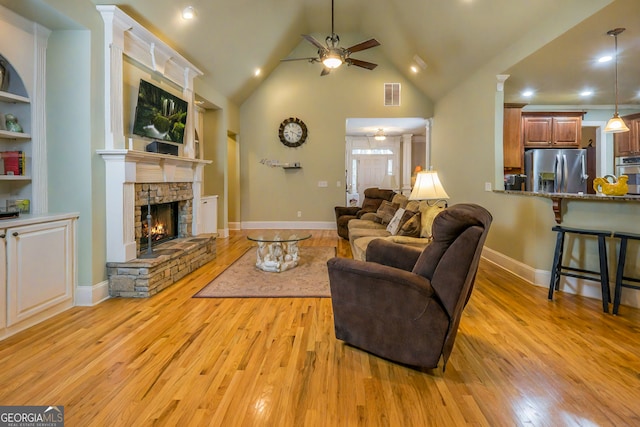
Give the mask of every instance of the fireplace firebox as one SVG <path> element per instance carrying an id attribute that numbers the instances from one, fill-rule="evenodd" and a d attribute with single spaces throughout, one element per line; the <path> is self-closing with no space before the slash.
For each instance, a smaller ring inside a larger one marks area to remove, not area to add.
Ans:
<path id="1" fill-rule="evenodd" d="M 151 220 L 149 225 L 148 217 L 149 206 L 141 206 L 141 216 L 142 234 L 140 238 L 140 247 L 141 251 L 148 248 L 149 238 L 151 234 L 151 243 L 152 247 L 158 244 L 177 238 L 179 233 L 179 229 L 178 225 L 179 217 L 178 213 L 179 205 L 178 201 L 167 203 L 155 204 L 150 206 L 150 210 Z"/>

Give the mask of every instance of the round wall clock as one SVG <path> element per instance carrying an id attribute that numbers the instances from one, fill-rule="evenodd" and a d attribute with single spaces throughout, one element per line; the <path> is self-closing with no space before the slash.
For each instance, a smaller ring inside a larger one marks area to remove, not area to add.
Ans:
<path id="1" fill-rule="evenodd" d="M 288 147 L 297 147 L 303 144 L 307 138 L 307 128 L 303 121 L 297 118 L 290 117 L 290 118 L 283 120 L 279 127 L 278 134 L 281 142 Z"/>

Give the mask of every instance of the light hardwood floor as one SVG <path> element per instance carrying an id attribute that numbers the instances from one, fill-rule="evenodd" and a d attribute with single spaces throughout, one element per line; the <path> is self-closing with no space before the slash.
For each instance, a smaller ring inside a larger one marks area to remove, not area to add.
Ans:
<path id="1" fill-rule="evenodd" d="M 217 259 L 150 299 L 112 299 L 92 308 L 77 307 L 0 342 L 0 405 L 65 405 L 66 426 L 133 426 L 156 425 L 179 426 L 523 426 L 640 426 L 640 310 L 622 306 L 618 317 L 601 313 L 601 301 L 560 293 L 550 303 L 543 288 L 534 287 L 483 260 L 474 292 L 462 318 L 459 332 L 446 372 L 439 369 L 421 372 L 383 360 L 335 340 L 330 299 L 196 299 L 191 297 L 244 252 L 250 244 L 243 233 L 235 232 L 229 239 L 217 239 Z M 312 230 L 313 238 L 300 245 L 338 246 L 338 256 L 350 256 L 348 244 L 331 231 Z"/>

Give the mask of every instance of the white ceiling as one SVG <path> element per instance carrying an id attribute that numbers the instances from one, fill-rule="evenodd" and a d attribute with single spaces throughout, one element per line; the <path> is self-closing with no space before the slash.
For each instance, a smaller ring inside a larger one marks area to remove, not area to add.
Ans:
<path id="1" fill-rule="evenodd" d="M 392 136 L 397 136 L 405 134 L 420 135 L 426 135 L 426 124 L 427 120 L 423 118 L 349 118 L 346 122 L 346 136 L 373 136 L 379 129 L 383 129 L 385 135 Z"/>
<path id="2" fill-rule="evenodd" d="M 511 75 L 505 85 L 505 101 L 510 102 L 523 102 L 547 105 L 613 105 L 615 100 L 615 62 L 598 63 L 597 59 L 605 54 L 615 56 L 614 37 L 607 35 L 607 31 L 620 27 L 627 29 L 618 36 L 618 63 L 619 103 L 637 106 L 640 102 L 640 0 L 617 0 L 593 16 L 588 18 L 519 63 L 504 72 Z M 531 89 L 536 92 L 532 98 L 521 97 L 521 92 L 525 89 Z M 578 96 L 585 89 L 593 90 L 593 96 L 585 98 Z"/>
<path id="3" fill-rule="evenodd" d="M 428 97 L 436 102 L 477 69 L 511 47 L 532 30 L 556 16 L 571 16 L 577 10 L 605 8 L 527 59 L 503 72 L 511 75 L 506 85 L 506 101 L 521 102 L 513 93 L 526 86 L 532 86 L 538 93 L 530 102 L 540 104 L 573 104 L 586 103 L 573 95 L 582 87 L 593 86 L 597 95 L 589 104 L 613 104 L 613 74 L 611 65 L 593 69 L 592 58 L 600 52 L 612 50 L 614 40 L 605 33 L 616 26 L 628 28 L 619 38 L 620 54 L 619 66 L 621 103 L 639 104 L 640 100 L 636 95 L 640 89 L 640 0 L 335 0 L 335 32 L 342 36 L 342 46 L 349 46 L 374 36 L 383 45 L 374 48 Z M 96 13 L 94 4 L 116 4 L 180 52 L 204 72 L 212 87 L 239 105 L 248 97 L 273 70 L 301 44 L 301 34 L 313 34 L 321 41 L 331 31 L 331 0 L 107 0 L 73 0 L 79 3 L 75 14 Z M 60 0 L 0 0 L 0 4 L 53 29 L 77 28 L 73 21 L 57 15 L 51 5 L 64 2 Z M 414 75 L 408 70 L 415 54 L 426 62 L 427 68 Z M 198 16 L 192 21 L 183 21 L 179 14 L 188 3 L 195 7 Z M 255 68 L 262 68 L 261 78 L 254 77 Z M 316 50 L 309 44 L 308 53 L 312 57 Z M 310 71 L 319 74 L 319 67 Z M 377 72 L 360 69 L 356 72 Z"/>

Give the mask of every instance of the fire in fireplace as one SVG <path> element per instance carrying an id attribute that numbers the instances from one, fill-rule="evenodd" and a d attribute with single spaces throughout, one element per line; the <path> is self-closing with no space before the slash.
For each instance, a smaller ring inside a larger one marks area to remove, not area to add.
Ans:
<path id="1" fill-rule="evenodd" d="M 147 218 L 149 208 L 146 206 L 141 206 L 141 214 L 142 234 L 140 240 L 140 250 L 148 248 L 149 234 L 151 235 L 151 244 L 154 246 L 161 243 L 178 237 L 178 202 L 171 202 L 169 203 L 156 204 L 150 206 L 151 214 L 151 220 L 149 225 Z"/>

